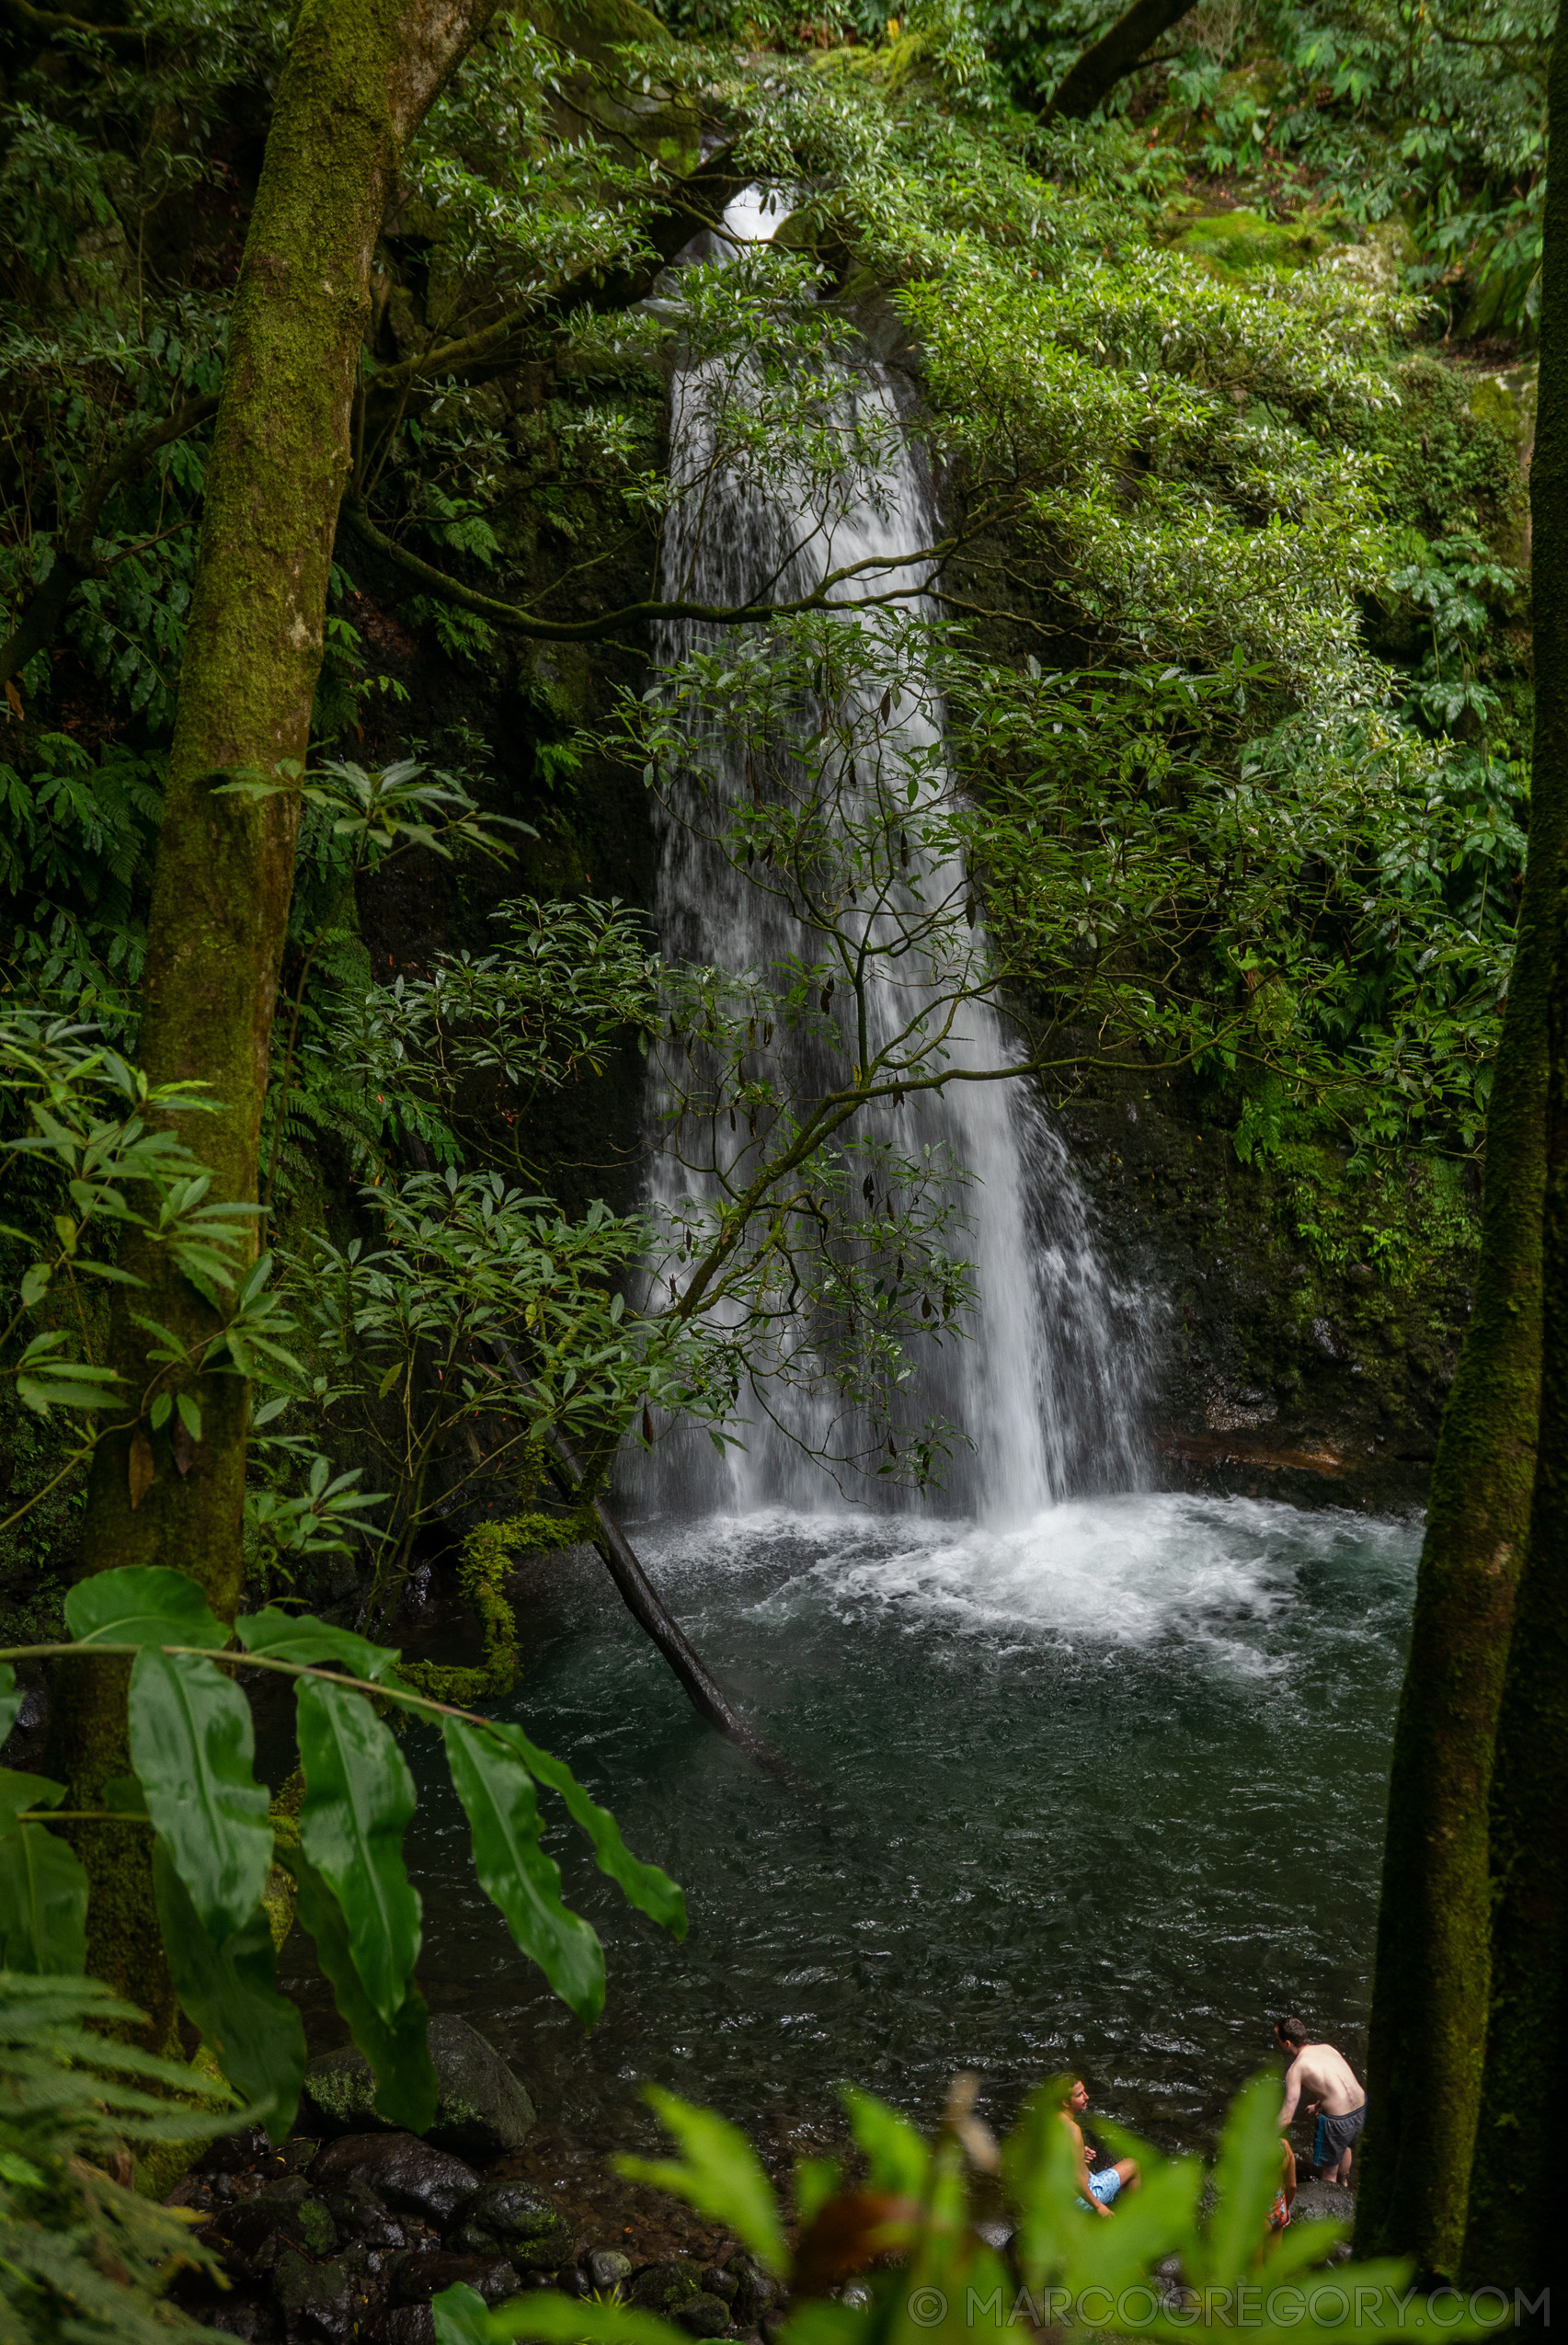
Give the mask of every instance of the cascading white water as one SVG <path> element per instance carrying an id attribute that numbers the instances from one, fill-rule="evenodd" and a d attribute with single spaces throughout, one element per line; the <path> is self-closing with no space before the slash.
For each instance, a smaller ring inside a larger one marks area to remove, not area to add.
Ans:
<path id="1" fill-rule="evenodd" d="M 968 1340 L 933 1347 L 918 1367 L 921 1402 L 965 1436 L 928 1504 L 1002 1525 L 1024 1523 L 1068 1494 L 1130 1488 L 1139 1481 L 1139 1417 L 1145 1354 L 1133 1298 L 1116 1294 L 1093 1243 L 1089 1214 L 1061 1138 L 1026 1081 L 956 1083 L 865 1116 L 872 1132 L 909 1154 L 941 1149 L 970 1176 L 965 1205 L 979 1305 Z M 678 498 L 665 547 L 660 590 L 667 598 L 734 604 L 773 578 L 781 597 L 813 590 L 830 572 L 855 564 L 895 564 L 935 542 L 939 531 L 930 483 L 905 430 L 893 378 L 868 356 L 843 373 L 844 427 L 868 426 L 887 452 L 872 488 L 847 470 L 840 486 L 763 496 L 715 466 L 706 395 L 715 360 L 699 360 L 676 376 L 670 463 Z M 814 939 L 693 826 L 671 818 L 664 824 L 656 914 L 668 955 L 738 971 L 815 958 Z M 796 1439 L 753 1411 L 742 1449 L 718 1458 L 706 1444 L 674 1439 L 637 1473 L 641 1493 L 662 1509 L 749 1511 L 772 1504 L 808 1509 L 838 1497 L 811 1448 L 827 1445 L 830 1401 L 795 1395 Z M 1017 1052 L 994 1008 L 969 1001 L 949 1063 L 973 1069 L 1005 1065 Z M 694 1182 L 654 1138 L 648 1182 L 654 1205 L 674 1209 Z M 763 238 L 778 224 L 750 190 L 725 216 L 733 237 Z M 665 628 L 657 654 L 668 665 L 712 639 L 714 631 L 687 623 Z M 742 757 L 712 757 L 708 768 L 737 799 L 745 785 Z M 929 701 L 906 722 L 927 747 L 940 737 L 941 709 Z M 889 997 L 871 1010 L 888 1028 L 910 1015 L 907 981 L 896 1002 Z M 871 1481 L 863 1494 L 887 1498 L 887 1484 Z M 666 1103 L 655 1099 L 651 1111 L 661 1134 Z M 856 582 L 876 590 L 875 570 Z"/>

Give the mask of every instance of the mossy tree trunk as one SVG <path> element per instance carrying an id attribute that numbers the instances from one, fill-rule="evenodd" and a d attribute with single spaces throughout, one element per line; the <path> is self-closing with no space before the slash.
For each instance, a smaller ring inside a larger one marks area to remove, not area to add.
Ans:
<path id="1" fill-rule="evenodd" d="M 1494 2282 L 1532 2295 L 1568 2274 L 1561 2152 L 1562 2109 L 1568 2082 L 1568 850 L 1563 810 L 1568 798 L 1568 172 L 1552 175 L 1546 203 L 1539 429 L 1532 475 L 1534 653 L 1536 707 L 1530 853 L 1535 864 L 1539 849 L 1554 927 L 1555 966 L 1549 994 L 1550 1094 L 1547 1107 L 1540 1437 L 1528 1552 L 1519 1584 L 1500 1716 L 1490 1819 L 1494 1903 L 1488 2039 L 1462 2270 L 1469 2284 Z M 1568 40 L 1560 25 L 1550 72 L 1550 116 L 1555 140 L 1568 144 Z"/>
<path id="2" fill-rule="evenodd" d="M 1368 2053 L 1368 2109 L 1355 2236 L 1358 2254 L 1412 2254 L 1424 2276 L 1453 2276 L 1459 2269 L 1482 2084 L 1494 1929 L 1488 1803 L 1517 1594 L 1540 1523 L 1540 1492 L 1568 1461 L 1541 1424 L 1543 1224 L 1547 1186 L 1549 1093 L 1553 1051 L 1562 1061 L 1560 996 L 1554 990 L 1561 873 L 1568 834 L 1568 420 L 1543 330 L 1540 427 L 1532 475 L 1534 612 L 1538 692 L 1528 860 L 1512 975 L 1488 1115 L 1483 1229 L 1473 1312 L 1441 1431 L 1392 1763 Z M 1564 305 L 1563 264 L 1548 261 L 1548 300 Z M 1558 1499 L 1568 1522 L 1568 1484 Z"/>
<path id="3" fill-rule="evenodd" d="M 497 0 L 303 0 L 281 75 L 231 319 L 150 913 L 139 1057 L 152 1080 L 200 1079 L 222 1109 L 182 1128 L 214 1173 L 213 1198 L 254 1202 L 274 1004 L 293 878 L 298 799 L 217 795 L 214 785 L 237 770 L 270 777 L 280 762 L 306 759 L 338 509 L 350 466 L 350 414 L 370 300 L 372 257 L 399 156 L 445 78 L 488 20 Z M 86 1514 L 84 1570 L 159 1562 L 191 1573 L 220 1616 L 232 1619 L 239 1595 L 247 1390 L 238 1378 L 215 1373 L 194 1378 L 202 1436 L 193 1449 L 143 1424 L 155 1478 L 132 1499 L 130 1433 L 104 1441 L 95 1458 Z M 168 2032 L 174 2007 L 160 1959 L 146 1867 L 129 1856 L 124 1828 L 83 1826 L 78 1843 L 93 1885 L 87 1966 L 151 2011 L 155 2033 Z M 110 1664 L 63 1671 L 53 1699 L 52 1765 L 72 1782 L 72 1805 L 100 1806 L 105 1779 L 126 1772 L 124 1671 Z M 145 1246 L 129 1264 L 148 1284 L 119 1295 L 110 1356 L 136 1391 L 144 1384 L 147 1339 L 132 1314 L 145 1313 L 198 1344 L 217 1323 L 197 1293 Z"/>

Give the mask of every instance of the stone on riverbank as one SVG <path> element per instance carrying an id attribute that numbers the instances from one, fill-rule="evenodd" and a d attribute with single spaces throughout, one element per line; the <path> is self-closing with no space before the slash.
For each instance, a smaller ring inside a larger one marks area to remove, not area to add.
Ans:
<path id="1" fill-rule="evenodd" d="M 677 2258 L 648 2264 L 636 2272 L 625 2292 L 629 2301 L 639 2308 L 669 2316 L 702 2291 L 701 2267 L 692 2258 Z"/>
<path id="2" fill-rule="evenodd" d="M 537 2119 L 528 2094 L 497 2050 L 465 2020 L 447 2013 L 429 2020 L 429 2048 L 439 2084 L 437 2116 L 426 2137 L 438 2147 L 481 2158 L 494 2157 L 522 2144 Z M 375 2076 L 364 2055 L 351 2046 L 318 2057 L 307 2065 L 300 2121 L 302 2130 L 340 2134 L 392 2130 L 375 2110 Z"/>
<path id="3" fill-rule="evenodd" d="M 519 2271 L 555 2271 L 571 2259 L 574 2242 L 570 2227 L 548 2196 L 534 2185 L 522 2180 L 494 2178 L 484 2184 L 462 2212 L 462 2222 L 448 2244 L 457 2251 L 469 2254 L 504 2254 Z"/>
<path id="4" fill-rule="evenodd" d="M 381 2199 L 444 2227 L 460 2206 L 479 2189 L 479 2175 L 461 2160 L 406 2132 L 350 2135 L 327 2143 L 317 2154 L 310 2170 L 311 2188 L 324 2195 L 345 2189 L 355 2177 Z"/>
<path id="5" fill-rule="evenodd" d="M 351 2316 L 351 2284 L 349 2275 L 338 2262 L 315 2263 L 290 2248 L 280 2257 L 272 2275 L 272 2294 L 291 2337 L 300 2333 L 331 2339 L 349 2336 Z"/>
<path id="6" fill-rule="evenodd" d="M 503 2257 L 486 2258 L 438 2251 L 410 2256 L 398 2266 L 393 2283 L 393 2294 L 403 2305 L 427 2304 L 449 2287 L 461 2282 L 475 2290 L 489 2305 L 518 2294 L 518 2279 L 513 2265 Z"/>

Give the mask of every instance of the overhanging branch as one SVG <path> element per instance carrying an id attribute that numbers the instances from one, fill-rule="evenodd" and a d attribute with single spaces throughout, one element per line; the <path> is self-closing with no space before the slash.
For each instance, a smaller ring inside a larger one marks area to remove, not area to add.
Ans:
<path id="1" fill-rule="evenodd" d="M 653 214 L 644 232 L 652 257 L 614 268 L 587 269 L 540 293 L 484 327 L 378 371 L 367 383 L 367 395 L 374 406 L 434 378 L 467 380 L 507 367 L 518 337 L 531 326 L 558 325 L 581 310 L 601 315 L 624 308 L 647 295 L 659 273 L 696 232 L 713 228 L 726 207 L 747 183 L 732 172 L 733 144 L 681 181 L 669 202 Z"/>
<path id="2" fill-rule="evenodd" d="M 346 498 L 341 512 L 362 542 L 439 596 L 508 632 L 536 639 L 557 641 L 594 641 L 612 636 L 624 629 L 658 621 L 694 621 L 718 625 L 740 625 L 828 608 L 862 610 L 913 600 L 931 590 L 932 574 L 953 555 L 960 541 L 953 539 L 903 556 L 876 556 L 830 572 L 811 594 L 781 603 L 757 598 L 741 604 L 723 605 L 647 599 L 579 623 L 549 620 L 468 587 L 398 544 L 373 523 L 362 505 Z M 920 567 L 926 574 L 911 585 L 844 600 L 832 590 L 864 575 Z"/>

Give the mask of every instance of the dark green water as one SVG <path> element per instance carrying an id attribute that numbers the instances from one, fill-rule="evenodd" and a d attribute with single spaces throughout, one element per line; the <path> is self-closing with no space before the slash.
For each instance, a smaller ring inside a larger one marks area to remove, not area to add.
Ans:
<path id="1" fill-rule="evenodd" d="M 610 2003 L 589 2042 L 531 1973 L 471 1880 L 461 1816 L 433 1757 L 418 1758 L 424 1805 L 409 1854 L 426 1897 L 426 1985 L 434 2007 L 461 2009 L 507 2048 L 547 2114 L 601 2142 L 640 2133 L 635 2085 L 651 2076 L 786 2139 L 832 2126 L 834 2081 L 850 2077 L 928 2113 L 955 2068 L 978 2068 L 998 2118 L 1042 2072 L 1083 2064 L 1101 2108 L 1173 2147 L 1206 2138 L 1233 2088 L 1269 2055 L 1272 2015 L 1292 2008 L 1358 2060 L 1363 2043 L 1386 1765 L 1420 1534 L 1412 1527 L 1242 1501 L 1144 1496 L 1065 1504 L 1011 1536 L 903 1519 L 769 1516 L 639 1532 L 647 1561 L 700 1650 L 828 1802 L 829 1813 L 795 1802 L 700 1725 L 590 1563 L 571 1562 L 536 1594 L 534 1654 L 511 1711 L 614 1810 L 631 1844 L 683 1882 L 692 1926 L 679 1948 L 626 1910 L 562 1829 L 553 1836 L 571 1901 L 591 1916 L 608 1948 Z"/>

